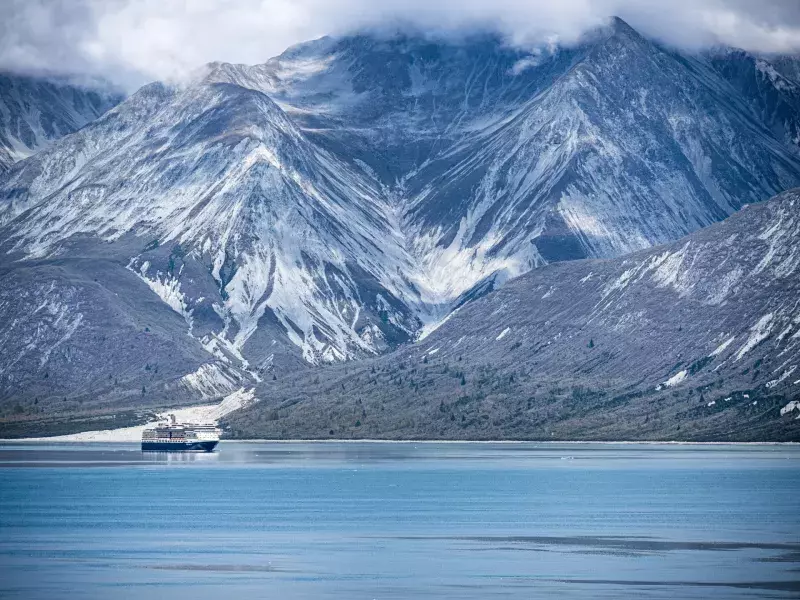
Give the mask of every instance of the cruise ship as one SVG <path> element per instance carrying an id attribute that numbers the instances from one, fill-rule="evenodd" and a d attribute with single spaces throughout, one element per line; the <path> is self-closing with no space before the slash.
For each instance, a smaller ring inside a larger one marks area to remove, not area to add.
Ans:
<path id="1" fill-rule="evenodd" d="M 212 452 L 219 442 L 220 431 L 215 424 L 199 424 L 177 423 L 174 415 L 170 414 L 167 421 L 159 422 L 155 427 L 146 429 L 142 433 L 141 450 L 146 451 L 170 452 L 197 451 Z"/>

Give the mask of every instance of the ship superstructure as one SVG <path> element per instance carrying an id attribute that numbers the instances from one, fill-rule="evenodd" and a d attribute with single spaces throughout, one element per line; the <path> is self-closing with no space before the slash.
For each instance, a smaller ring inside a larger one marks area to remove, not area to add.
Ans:
<path id="1" fill-rule="evenodd" d="M 177 423 L 174 415 L 170 414 L 167 420 L 159 423 L 154 427 L 145 429 L 142 434 L 142 451 L 176 452 L 181 451 L 199 451 L 212 452 L 219 442 L 220 431 L 214 423 L 199 424 Z"/>

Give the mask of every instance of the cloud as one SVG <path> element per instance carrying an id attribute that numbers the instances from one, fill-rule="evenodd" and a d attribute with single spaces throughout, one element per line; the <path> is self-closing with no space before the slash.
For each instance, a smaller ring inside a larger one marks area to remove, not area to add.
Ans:
<path id="1" fill-rule="evenodd" d="M 554 39 L 567 43 L 616 14 L 643 33 L 680 47 L 693 49 L 714 44 L 725 44 L 760 52 L 800 53 L 800 3 L 795 0 L 680 0 L 657 2 L 650 0 L 381 0 L 162 0 L 3 0 L 3 18 L 0 22 L 0 69 L 28 72 L 38 71 L 104 76 L 131 89 L 153 79 L 168 79 L 213 60 L 259 64 L 293 44 L 327 34 L 342 34 L 358 29 L 406 24 L 444 33 L 485 28 L 497 29 L 520 45 Z"/>

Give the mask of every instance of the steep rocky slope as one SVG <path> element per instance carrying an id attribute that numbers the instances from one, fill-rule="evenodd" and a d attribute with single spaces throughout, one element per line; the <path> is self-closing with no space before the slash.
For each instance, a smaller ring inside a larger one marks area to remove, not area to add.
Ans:
<path id="1" fill-rule="evenodd" d="M 154 83 L 72 136 L 68 136 L 8 171 L 3 183 L 7 200 L 0 212 L 2 248 L 9 260 L 4 264 L 4 338 L 20 341 L 20 355 L 9 352 L 0 372 L 7 419 L 71 408 L 78 411 L 113 409 L 122 405 L 167 404 L 220 396 L 256 382 L 276 367 L 285 372 L 311 363 L 377 352 L 410 337 L 420 324 L 408 306 L 414 303 L 414 288 L 401 276 L 402 248 L 391 243 L 393 234 L 378 194 L 349 167 L 309 143 L 266 95 L 234 85 L 202 82 L 181 90 Z M 388 287 L 411 295 L 401 303 Z M 126 348 L 127 352 L 114 352 L 117 343 Z"/>
<path id="2" fill-rule="evenodd" d="M 740 50 L 722 49 L 707 53 L 707 57 L 712 67 L 734 87 L 750 106 L 759 119 L 769 126 L 777 139 L 783 140 L 787 145 L 800 147 L 800 83 L 788 68 L 791 64 L 786 57 L 776 57 L 777 66 L 772 64 L 769 60 Z M 784 65 L 789 76 L 783 74 L 780 69 L 780 65 Z"/>
<path id="3" fill-rule="evenodd" d="M 758 201 L 800 183 L 800 154 L 765 107 L 773 93 L 754 94 L 706 56 L 688 56 L 660 47 L 617 19 L 573 47 L 518 50 L 489 34 L 450 41 L 411 36 L 360 35 L 303 44 L 260 66 L 211 64 L 182 87 L 153 82 L 76 132 L 59 139 L 0 175 L 0 272 L 5 282 L 0 333 L 7 341 L 35 331 L 0 368 L 0 418 L 12 421 L 63 410 L 85 412 L 218 398 L 239 388 L 290 377 L 321 364 L 374 357 L 423 338 L 458 308 L 537 266 L 565 260 L 616 256 L 669 241 L 728 217 L 745 203 Z M 109 389 L 108 374 L 130 372 Z M 793 115 L 793 103 L 785 101 L 780 113 Z"/>
<path id="4" fill-rule="evenodd" d="M 512 277 L 545 262 L 593 256 L 615 256 L 676 238 L 723 218 L 745 203 L 763 200 L 798 183 L 798 155 L 771 113 L 754 111 L 748 90 L 738 89 L 703 58 L 685 55 L 660 47 L 617 19 L 573 48 L 540 48 L 528 54 L 504 47 L 500 40 L 488 36 L 451 45 L 402 36 L 388 39 L 361 37 L 319 41 L 295 48 L 266 64 L 254 67 L 215 65 L 212 76 L 226 76 L 271 95 L 312 137 L 348 159 L 362 159 L 396 198 L 410 247 L 433 281 L 432 294 L 441 302 L 450 301 L 491 276 Z M 792 102 L 781 109 L 796 120 L 799 108 Z"/>
<path id="5" fill-rule="evenodd" d="M 102 244 L 111 244 L 132 233 L 140 242 L 134 254 L 119 255 L 163 300 L 186 318 L 188 328 L 197 338 L 226 331 L 217 338 L 242 361 L 244 345 L 270 344 L 277 326 L 282 340 L 292 340 L 308 362 L 342 359 L 382 349 L 388 339 L 407 339 L 419 324 L 407 306 L 414 304 L 414 290 L 403 277 L 408 260 L 392 228 L 391 213 L 373 183 L 326 152 L 310 144 L 267 95 L 234 85 L 202 80 L 188 88 L 176 89 L 153 83 L 97 121 L 8 172 L 4 184 L 8 200 L 0 211 L 0 222 L 5 221 L 7 249 L 27 259 L 72 253 L 71 241 L 93 235 Z M 267 341 L 250 339 L 257 333 Z M 257 323 L 266 315 L 262 330 Z M 396 296 L 408 295 L 401 304 Z"/>
<path id="6" fill-rule="evenodd" d="M 10 168 L 12 164 L 47 146 L 52 141 L 73 132 L 94 120 L 122 100 L 122 95 L 104 84 L 77 85 L 68 81 L 0 72 L 0 173 Z"/>
<path id="7" fill-rule="evenodd" d="M 229 419 L 232 434 L 241 436 L 426 438 L 800 440 L 800 189 L 746 208 L 729 219 L 673 243 L 616 259 L 575 261 L 542 267 L 461 309 L 424 341 L 365 364 L 334 367 L 296 379 L 265 382 L 257 392 L 264 402 Z"/>

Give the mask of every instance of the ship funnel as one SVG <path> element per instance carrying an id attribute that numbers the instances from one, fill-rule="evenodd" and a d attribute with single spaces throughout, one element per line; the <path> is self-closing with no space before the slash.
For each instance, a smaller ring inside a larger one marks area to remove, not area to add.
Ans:
<path id="1" fill-rule="evenodd" d="M 174 414 L 170 414 L 168 415 L 170 423 L 173 425 L 176 423 L 176 419 Z"/>

